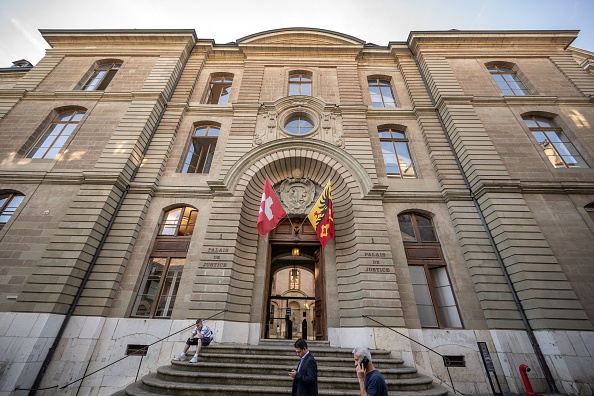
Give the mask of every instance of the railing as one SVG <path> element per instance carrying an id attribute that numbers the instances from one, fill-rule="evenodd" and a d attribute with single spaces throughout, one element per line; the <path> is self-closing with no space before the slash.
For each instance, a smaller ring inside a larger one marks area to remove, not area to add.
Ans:
<path id="1" fill-rule="evenodd" d="M 176 332 L 168 335 L 127 355 L 109 364 L 66 384 L 62 386 L 56 385 L 50 387 L 40 388 L 21 388 L 17 387 L 13 390 L 18 391 L 39 391 L 52 389 L 59 388 L 60 390 L 65 388 L 88 377 L 109 367 L 129 357 L 137 355 L 145 351 L 150 347 L 172 336 L 192 328 L 196 324 L 193 324 Z M 228 310 L 223 310 L 207 318 L 203 319 L 203 321 L 209 320 Z M 134 383 L 138 380 L 140 369 L 142 362 L 142 354 L 140 360 L 136 377 Z"/>
<path id="2" fill-rule="evenodd" d="M 368 319 L 404 337 L 425 348 L 429 351 L 434 353 L 438 355 L 443 359 L 446 370 L 448 374 L 453 392 L 465 396 L 467 395 L 455 390 L 454 384 L 449 369 L 450 360 L 447 357 L 443 355 L 429 347 L 415 340 L 384 324 L 366 315 L 362 315 L 363 317 Z M 435 378 L 436 377 L 444 383 L 447 382 L 435 374 Z"/>

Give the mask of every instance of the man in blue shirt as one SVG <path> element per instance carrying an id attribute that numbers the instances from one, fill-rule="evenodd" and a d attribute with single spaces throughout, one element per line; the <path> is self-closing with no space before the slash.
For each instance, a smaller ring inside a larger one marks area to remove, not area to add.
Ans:
<path id="1" fill-rule="evenodd" d="M 373 366 L 372 361 L 371 354 L 368 348 L 363 346 L 353 349 L 355 367 L 360 387 L 361 396 L 388 396 L 388 389 L 384 378 L 378 370 Z"/>

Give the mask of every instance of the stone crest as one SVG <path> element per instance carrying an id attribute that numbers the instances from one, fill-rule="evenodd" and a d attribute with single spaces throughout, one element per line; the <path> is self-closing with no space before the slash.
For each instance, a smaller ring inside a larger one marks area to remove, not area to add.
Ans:
<path id="1" fill-rule="evenodd" d="M 313 201 L 316 197 L 316 191 L 315 184 L 307 178 L 302 178 L 302 173 L 298 168 L 292 171 L 292 177 L 286 179 L 281 183 L 279 191 L 280 195 L 280 199 L 286 210 L 287 214 L 304 214 Z"/>

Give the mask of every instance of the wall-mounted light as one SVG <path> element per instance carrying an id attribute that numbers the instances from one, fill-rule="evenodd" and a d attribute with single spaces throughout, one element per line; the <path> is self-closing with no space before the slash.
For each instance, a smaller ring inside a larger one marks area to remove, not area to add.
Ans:
<path id="1" fill-rule="evenodd" d="M 292 256 L 295 257 L 299 256 L 300 253 L 299 248 L 296 247 L 292 249 Z"/>

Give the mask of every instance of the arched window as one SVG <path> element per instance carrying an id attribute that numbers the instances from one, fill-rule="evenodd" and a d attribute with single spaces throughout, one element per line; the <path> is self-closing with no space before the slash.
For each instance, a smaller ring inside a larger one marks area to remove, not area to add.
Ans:
<path id="1" fill-rule="evenodd" d="M 10 219 L 15 212 L 18 207 L 22 202 L 24 200 L 25 196 L 19 193 L 13 192 L 4 193 L 0 193 L 0 228 L 1 230 L 4 226 Z"/>
<path id="2" fill-rule="evenodd" d="M 506 66 L 501 64 L 493 64 L 487 66 L 487 68 L 504 95 L 513 96 L 518 96 L 531 95 L 525 84 L 521 81 L 513 67 Z"/>
<path id="3" fill-rule="evenodd" d="M 216 147 L 217 141 L 220 131 L 219 125 L 204 124 L 196 126 L 181 170 L 182 173 L 209 173 Z"/>
<path id="4" fill-rule="evenodd" d="M 408 140 L 403 130 L 396 129 L 388 127 L 389 128 L 380 128 L 378 131 L 380 139 L 380 143 L 386 171 L 388 175 L 396 175 L 402 178 L 416 178 L 416 174 L 408 145 Z"/>
<path id="5" fill-rule="evenodd" d="M 394 108 L 396 107 L 394 96 L 391 87 L 390 80 L 383 78 L 369 78 L 368 83 L 372 104 L 373 107 Z"/>
<path id="6" fill-rule="evenodd" d="M 233 80 L 233 75 L 225 75 L 221 76 L 215 76 L 211 77 L 209 84 L 209 90 L 206 104 L 227 104 L 229 99 L 232 84 Z"/>
<path id="7" fill-rule="evenodd" d="M 419 213 L 409 212 L 397 216 L 408 263 L 414 295 L 422 327 L 443 328 L 463 328 L 462 323 L 451 285 L 446 265 L 437 236 L 430 218 Z"/>
<path id="8" fill-rule="evenodd" d="M 139 289 L 131 315 L 133 317 L 166 318 L 170 317 L 174 306 L 185 263 L 190 240 L 194 230 L 198 212 L 195 208 L 187 206 L 170 209 L 163 216 L 146 269 L 141 285 Z"/>
<path id="9" fill-rule="evenodd" d="M 588 165 L 574 146 L 552 119 L 544 117 L 532 115 L 523 116 L 524 122 L 529 129 L 543 151 L 555 168 L 588 168 Z"/>
<path id="10" fill-rule="evenodd" d="M 105 90 L 115 75 L 122 65 L 122 61 L 115 61 L 111 62 L 103 63 L 97 66 L 91 76 L 87 81 L 81 90 L 91 91 L 96 90 Z"/>
<path id="11" fill-rule="evenodd" d="M 302 95 L 307 96 L 311 96 L 312 79 L 310 73 L 300 72 L 291 72 L 289 76 L 289 96 Z"/>
<path id="12" fill-rule="evenodd" d="M 73 132 L 85 114 L 85 110 L 69 110 L 58 113 L 53 120 L 33 146 L 28 152 L 26 158 L 40 158 L 53 159 L 60 151 L 71 136 Z"/>

